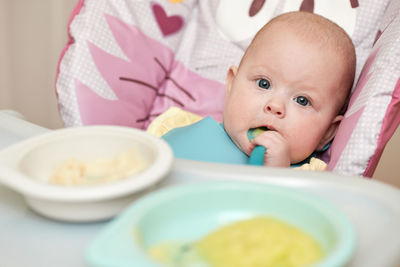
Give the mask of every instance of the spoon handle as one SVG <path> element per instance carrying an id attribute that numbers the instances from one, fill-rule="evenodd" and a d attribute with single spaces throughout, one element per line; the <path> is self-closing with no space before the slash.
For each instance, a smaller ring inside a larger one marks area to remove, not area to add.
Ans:
<path id="1" fill-rule="evenodd" d="M 249 164 L 252 165 L 262 166 L 264 162 L 264 158 L 265 152 L 266 150 L 264 146 L 256 146 L 253 150 L 249 158 Z"/>

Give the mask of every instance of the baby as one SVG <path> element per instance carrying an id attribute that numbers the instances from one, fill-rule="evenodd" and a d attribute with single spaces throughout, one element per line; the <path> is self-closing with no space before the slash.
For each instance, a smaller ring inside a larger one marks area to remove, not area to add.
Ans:
<path id="1" fill-rule="evenodd" d="M 261 145 L 266 147 L 264 165 L 272 166 L 287 167 L 291 164 L 301 162 L 309 156 L 316 150 L 320 150 L 332 140 L 343 117 L 339 112 L 343 106 L 353 84 L 355 68 L 355 51 L 351 40 L 341 28 L 332 22 L 318 15 L 304 12 L 294 12 L 279 16 L 272 20 L 259 31 L 250 45 L 240 63 L 239 68 L 233 67 L 229 69 L 226 81 L 226 101 L 223 119 L 224 128 L 237 146 L 249 156 L 255 145 Z M 266 126 L 270 131 L 263 132 L 250 142 L 247 133 L 249 129 Z"/>
<path id="2" fill-rule="evenodd" d="M 286 167 L 309 159 L 313 152 L 322 150 L 334 137 L 343 117 L 340 113 L 350 92 L 354 80 L 356 56 L 352 41 L 342 28 L 322 16 L 305 12 L 290 12 L 276 17 L 266 24 L 256 35 L 246 51 L 238 67 L 232 66 L 228 71 L 226 81 L 226 99 L 223 117 L 223 128 L 237 147 L 249 157 L 255 146 L 264 146 L 266 150 L 264 157 L 264 166 Z M 249 130 L 262 127 L 267 130 L 250 140 L 248 136 Z"/>

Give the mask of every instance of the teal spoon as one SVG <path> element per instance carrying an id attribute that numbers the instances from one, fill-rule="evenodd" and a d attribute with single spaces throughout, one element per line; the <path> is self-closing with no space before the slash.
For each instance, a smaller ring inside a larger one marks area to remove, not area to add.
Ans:
<path id="1" fill-rule="evenodd" d="M 264 146 L 256 146 L 253 150 L 249 158 L 248 164 L 250 165 L 263 166 L 264 161 L 264 157 L 265 153 L 266 150 Z M 251 141 L 255 137 L 262 132 L 268 130 L 264 127 L 262 127 L 260 128 L 250 129 L 248 133 L 248 136 Z"/>

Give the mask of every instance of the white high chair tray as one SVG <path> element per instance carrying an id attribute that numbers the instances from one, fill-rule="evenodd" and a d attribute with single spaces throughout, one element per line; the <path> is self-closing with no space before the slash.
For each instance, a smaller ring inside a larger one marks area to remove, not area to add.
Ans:
<path id="1" fill-rule="evenodd" d="M 250 180 L 296 188 L 312 193 L 326 199 L 339 207 L 350 219 L 354 225 L 356 231 L 358 243 L 354 257 L 349 266 L 354 267 L 387 267 L 391 266 L 396 267 L 400 266 L 400 190 L 383 183 L 357 177 L 346 177 L 328 173 L 297 171 L 286 169 L 279 169 L 215 164 L 176 159 L 172 171 L 159 187 L 202 180 L 229 179 Z M 0 184 L 0 266 L 10 267 L 21 266 L 85 266 L 84 257 L 84 252 L 94 238 L 103 228 L 107 222 L 90 223 L 67 223 L 50 220 L 39 215 L 29 209 L 23 200 L 23 196 L 5 187 Z M 0 111 L 0 148 L 1 148 L 33 135 L 39 134 L 48 130 Z"/>

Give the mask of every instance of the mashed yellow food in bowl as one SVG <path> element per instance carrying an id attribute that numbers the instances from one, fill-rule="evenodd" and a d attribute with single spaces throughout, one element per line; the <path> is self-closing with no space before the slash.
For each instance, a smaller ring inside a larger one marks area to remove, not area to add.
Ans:
<path id="1" fill-rule="evenodd" d="M 296 227 L 271 217 L 262 216 L 258 216 L 248 219 L 239 221 L 223 226 L 199 240 L 191 244 L 177 244 L 167 243 L 154 246 L 150 248 L 149 253 L 154 259 L 168 266 L 199 266 L 222 267 L 275 267 L 279 266 L 292 267 L 309 265 L 323 258 L 323 253 L 322 249 L 319 245 L 312 237 Z"/>

